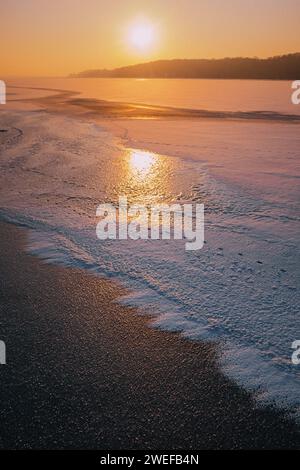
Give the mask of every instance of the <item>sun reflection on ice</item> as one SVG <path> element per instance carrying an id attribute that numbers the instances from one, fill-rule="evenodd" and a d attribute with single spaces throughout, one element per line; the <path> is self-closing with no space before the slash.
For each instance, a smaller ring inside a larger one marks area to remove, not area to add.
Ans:
<path id="1" fill-rule="evenodd" d="M 157 161 L 157 155 L 151 152 L 144 151 L 138 150 L 131 150 L 129 162 L 131 171 L 140 178 L 144 179 L 149 175 Z"/>
<path id="2" fill-rule="evenodd" d="M 117 186 L 113 192 L 118 195 L 125 195 L 130 203 L 153 204 L 172 199 L 171 192 L 172 176 L 177 164 L 175 160 L 163 155 L 149 151 L 132 148 L 128 148 L 122 156 L 120 170 L 118 177 L 119 181 Z M 175 184 L 177 189 L 178 183 Z"/>

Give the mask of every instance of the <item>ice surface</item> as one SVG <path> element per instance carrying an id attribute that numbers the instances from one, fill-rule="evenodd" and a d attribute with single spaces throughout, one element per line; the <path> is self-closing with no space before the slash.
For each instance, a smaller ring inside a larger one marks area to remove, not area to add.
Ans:
<path id="1" fill-rule="evenodd" d="M 22 111 L 13 113 L 0 112 L 0 127 L 8 130 L 8 136 L 2 140 L 1 167 L 1 217 L 32 229 L 29 244 L 30 251 L 42 257 L 45 261 L 78 266 L 119 280 L 130 288 L 130 294 L 121 301 L 139 306 L 155 315 L 154 327 L 182 332 L 186 338 L 219 341 L 220 361 L 224 371 L 239 382 L 256 391 L 258 398 L 273 399 L 299 413 L 300 407 L 299 367 L 291 364 L 292 342 L 299 337 L 299 293 L 298 278 L 299 194 L 297 162 L 299 158 L 300 139 L 299 124 L 201 121 L 187 124 L 180 121 L 120 122 L 117 138 L 107 127 L 47 113 Z M 117 202 L 118 195 L 126 194 L 131 202 L 195 201 L 205 203 L 205 246 L 201 251 L 188 252 L 184 250 L 184 240 L 99 241 L 96 237 L 96 207 L 102 202 Z M 150 152 L 146 168 L 136 162 L 141 149 Z"/>

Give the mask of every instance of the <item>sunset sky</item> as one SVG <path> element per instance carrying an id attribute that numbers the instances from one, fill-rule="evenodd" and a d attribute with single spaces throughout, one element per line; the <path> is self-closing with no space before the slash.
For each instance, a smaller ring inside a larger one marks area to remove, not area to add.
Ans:
<path id="1" fill-rule="evenodd" d="M 157 59 L 184 58 L 218 58 L 226 56 L 256 56 L 265 57 L 284 53 L 300 51 L 299 29 L 300 9 L 300 0 L 176 0 L 63 0 L 0 0 L 0 31 L 1 53 L 0 78 L 10 75 L 65 75 L 87 69 L 100 68 L 110 68 Z"/>

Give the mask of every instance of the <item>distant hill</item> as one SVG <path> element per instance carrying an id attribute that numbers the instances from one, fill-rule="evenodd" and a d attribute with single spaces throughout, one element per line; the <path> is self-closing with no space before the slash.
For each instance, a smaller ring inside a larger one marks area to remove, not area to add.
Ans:
<path id="1" fill-rule="evenodd" d="M 262 79 L 293 80 L 300 79 L 300 53 L 294 53 L 280 56 L 276 56 L 265 59 L 253 58 L 243 58 L 205 59 L 187 59 L 161 60 L 118 68 L 110 70 L 103 69 L 97 70 L 88 70 L 69 76 L 81 78 L 83 77 L 132 78 L 197 78 L 232 79 Z"/>

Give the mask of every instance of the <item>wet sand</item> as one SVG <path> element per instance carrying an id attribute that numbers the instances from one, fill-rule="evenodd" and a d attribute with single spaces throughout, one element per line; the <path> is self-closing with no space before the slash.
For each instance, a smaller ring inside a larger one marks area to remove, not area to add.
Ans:
<path id="1" fill-rule="evenodd" d="M 149 318 L 139 315 L 136 309 L 119 305 L 116 301 L 124 291 L 119 285 L 79 270 L 49 265 L 26 253 L 26 230 L 1 222 L 0 310 L 1 314 L 0 339 L 5 341 L 7 349 L 7 365 L 0 366 L 1 386 L 0 431 L 0 448 L 45 448 L 51 449 L 72 448 L 101 449 L 180 449 L 299 448 L 300 438 L 295 423 L 282 412 L 270 406 L 259 407 L 251 395 L 240 388 L 222 374 L 218 366 L 217 346 L 211 343 L 197 343 L 185 340 L 178 335 L 149 328 Z"/>

